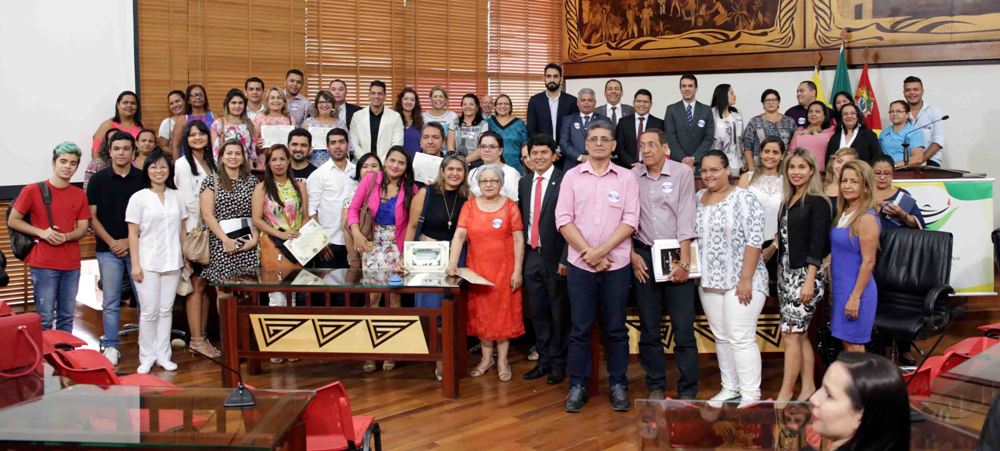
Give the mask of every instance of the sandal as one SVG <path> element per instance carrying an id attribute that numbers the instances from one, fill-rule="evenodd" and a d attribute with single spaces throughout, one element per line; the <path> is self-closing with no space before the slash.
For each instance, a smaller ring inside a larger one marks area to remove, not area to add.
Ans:
<path id="1" fill-rule="evenodd" d="M 388 360 L 387 360 L 383 362 L 383 366 L 382 367 L 383 371 L 392 371 L 395 369 L 396 365 L 396 361 Z"/>
<path id="2" fill-rule="evenodd" d="M 205 356 L 211 358 L 220 358 L 223 354 L 216 348 L 204 337 L 197 337 L 190 340 L 188 347 L 191 352 L 197 355 Z"/>
<path id="3" fill-rule="evenodd" d="M 435 370 L 434 371 L 435 379 L 440 382 L 443 380 L 443 364 L 441 361 L 437 361 L 439 362 L 436 362 Z"/>
<path id="4" fill-rule="evenodd" d="M 364 362 L 363 367 L 363 372 L 366 374 L 370 374 L 374 373 L 377 369 L 376 364 L 373 360 L 368 360 Z"/>
<path id="5" fill-rule="evenodd" d="M 490 359 L 489 363 L 485 366 L 482 365 L 482 363 L 469 372 L 471 377 L 480 377 L 489 371 L 495 364 L 494 360 Z"/>
<path id="6" fill-rule="evenodd" d="M 273 364 L 283 364 L 285 361 L 285 359 L 281 358 L 271 358 L 270 361 Z"/>
<path id="7" fill-rule="evenodd" d="M 512 376 L 512 372 L 509 363 L 505 363 L 504 365 L 506 368 L 505 370 L 503 366 L 498 365 L 498 372 L 499 380 L 503 382 L 507 382 L 511 380 Z"/>
<path id="8" fill-rule="evenodd" d="M 535 346 L 532 346 L 529 351 L 527 358 L 527 360 L 531 361 L 535 361 L 539 360 L 539 354 L 537 351 Z"/>

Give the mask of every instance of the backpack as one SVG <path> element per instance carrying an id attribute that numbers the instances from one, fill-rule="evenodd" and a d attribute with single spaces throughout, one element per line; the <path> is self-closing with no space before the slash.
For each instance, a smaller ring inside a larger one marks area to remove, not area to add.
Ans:
<path id="1" fill-rule="evenodd" d="M 10 240 L 11 248 L 15 257 L 21 261 L 25 261 L 36 243 L 35 237 L 29 235 L 11 228 L 9 224 L 9 220 L 11 212 L 14 208 L 14 201 L 8 207 L 6 214 L 7 222 L 7 229 Z M 35 184 L 39 188 L 48 216 L 50 227 L 54 225 L 51 209 L 51 194 L 45 182 L 39 182 Z M 30 222 L 30 215 L 24 215 L 24 221 Z"/>

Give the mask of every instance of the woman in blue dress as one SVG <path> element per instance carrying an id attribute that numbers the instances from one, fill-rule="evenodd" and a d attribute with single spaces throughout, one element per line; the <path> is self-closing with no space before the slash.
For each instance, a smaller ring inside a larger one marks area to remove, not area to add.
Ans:
<path id="1" fill-rule="evenodd" d="M 831 312 L 831 330 L 833 336 L 843 341 L 846 352 L 865 352 L 865 344 L 870 341 L 877 305 L 877 287 L 873 276 L 880 231 L 874 200 L 875 182 L 872 168 L 862 160 L 854 160 L 846 163 L 841 170 L 838 204 L 839 213 L 830 234 L 831 250 L 831 286 L 833 297 L 833 304 Z"/>
<path id="2" fill-rule="evenodd" d="M 502 137 L 504 145 L 502 156 L 503 162 L 517 170 L 520 174 L 524 174 L 524 169 L 521 163 L 521 146 L 528 139 L 526 126 L 524 121 L 512 115 L 512 103 L 509 96 L 501 94 L 496 97 L 494 115 L 488 119 L 489 130 L 497 133 Z"/>

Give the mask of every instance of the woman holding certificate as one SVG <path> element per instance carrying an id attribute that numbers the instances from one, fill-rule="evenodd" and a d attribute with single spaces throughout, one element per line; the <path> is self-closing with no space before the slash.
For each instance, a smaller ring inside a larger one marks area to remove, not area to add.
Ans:
<path id="1" fill-rule="evenodd" d="M 202 182 L 200 195 L 201 211 L 205 224 L 209 231 L 209 247 L 210 261 L 200 276 L 211 282 L 221 282 L 244 275 L 257 274 L 261 265 L 257 251 L 258 231 L 250 226 L 250 219 L 247 215 L 251 210 L 251 201 L 256 181 L 252 174 L 241 143 L 235 139 L 223 143 L 220 152 L 221 167 L 218 173 L 211 175 Z"/>
<path id="2" fill-rule="evenodd" d="M 468 268 L 492 282 L 494 286 L 470 285 L 468 299 L 468 334 L 479 337 L 482 344 L 482 361 L 469 373 L 473 377 L 481 377 L 496 364 L 500 381 L 507 382 L 513 376 L 508 361 L 510 340 L 524 334 L 521 293 L 522 277 L 522 266 L 525 245 L 522 219 L 517 203 L 502 195 L 501 190 L 505 180 L 505 172 L 500 165 L 491 164 L 482 167 L 475 180 L 482 194 L 467 202 L 460 214 L 451 247 L 448 275 L 457 275 L 461 249 L 469 239 Z M 494 346 L 498 350 L 496 362 L 493 358 Z"/>
<path id="3" fill-rule="evenodd" d="M 314 104 L 310 110 L 310 116 L 303 121 L 302 127 L 308 130 L 314 128 L 339 128 L 346 131 L 347 127 L 345 123 L 339 119 L 339 110 L 335 105 L 335 101 L 333 95 L 328 91 L 320 90 L 315 97 Z M 313 148 L 310 157 L 310 163 L 318 167 L 330 159 L 330 155 L 328 150 L 325 146 L 321 148 Z M 324 143 L 326 135 L 324 132 Z"/>
<path id="4" fill-rule="evenodd" d="M 272 87 L 268 93 L 263 113 L 255 117 L 252 122 L 255 143 L 258 148 L 262 148 L 265 146 L 262 127 L 269 126 L 292 126 L 292 121 L 289 113 L 287 99 L 282 90 L 276 87 Z"/>
<path id="5" fill-rule="evenodd" d="M 391 147 L 387 153 L 383 171 L 364 176 L 358 185 L 348 211 L 348 222 L 356 251 L 360 253 L 362 258 L 361 268 L 377 277 L 388 277 L 397 267 L 402 253 L 409 212 L 416 189 L 411 161 L 405 147 L 396 145 Z M 400 295 L 391 293 L 387 302 L 390 307 L 400 307 Z M 373 373 L 376 369 L 375 361 L 365 361 L 364 366 L 365 373 Z M 383 363 L 383 370 L 390 371 L 395 368 L 395 361 L 388 360 Z M 377 305 L 382 295 L 372 294 L 371 305 Z"/>
<path id="6" fill-rule="evenodd" d="M 308 204 L 305 183 L 297 180 L 289 174 L 291 154 L 285 145 L 276 144 L 265 151 L 264 179 L 254 188 L 252 199 L 252 215 L 254 227 L 263 233 L 260 240 L 262 255 L 272 258 L 290 259 L 289 253 L 281 250 L 284 242 L 297 237 L 307 215 L 305 210 Z M 269 306 L 287 306 L 287 299 L 284 293 L 272 292 L 269 296 Z M 262 260 L 263 269 L 271 267 L 283 267 L 279 262 Z M 299 263 L 292 259 L 292 267 Z"/>

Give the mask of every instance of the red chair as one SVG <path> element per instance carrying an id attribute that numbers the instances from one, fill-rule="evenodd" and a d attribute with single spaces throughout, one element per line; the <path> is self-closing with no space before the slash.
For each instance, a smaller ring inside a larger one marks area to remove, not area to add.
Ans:
<path id="1" fill-rule="evenodd" d="M 1000 342 L 1000 339 L 989 337 L 970 337 L 963 340 L 948 348 L 946 352 L 953 352 L 964 356 L 968 358 L 974 357 L 983 351 Z M 987 328 L 991 326 L 983 326 Z"/>
<path id="2" fill-rule="evenodd" d="M 56 349 L 69 350 L 79 348 L 87 344 L 85 341 L 68 332 L 60 330 L 42 330 L 43 350 L 44 354 L 48 354 L 52 352 Z"/>
<path id="3" fill-rule="evenodd" d="M 47 359 L 60 375 L 67 377 L 75 383 L 106 386 L 115 385 L 150 387 L 160 387 L 175 388 L 176 385 L 149 374 L 135 374 L 119 376 L 115 373 L 113 365 L 98 351 L 87 349 L 79 349 L 68 351 L 56 349 L 47 355 Z"/>
<path id="4" fill-rule="evenodd" d="M 317 389 L 314 397 L 307 407 L 304 415 L 307 437 L 307 449 L 312 451 L 329 450 L 341 450 L 372 449 L 372 442 L 374 438 L 374 449 L 381 450 L 380 427 L 373 416 L 352 416 L 348 396 L 342 384 L 338 381 Z"/>

